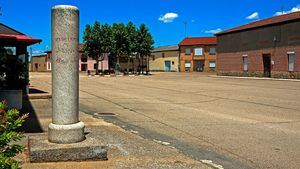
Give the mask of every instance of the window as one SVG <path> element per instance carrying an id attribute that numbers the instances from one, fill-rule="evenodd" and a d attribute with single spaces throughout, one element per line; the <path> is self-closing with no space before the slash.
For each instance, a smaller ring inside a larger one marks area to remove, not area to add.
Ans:
<path id="1" fill-rule="evenodd" d="M 88 58 L 87 60 L 87 57 L 82 57 L 81 60 L 81 62 L 87 62 Z"/>
<path id="2" fill-rule="evenodd" d="M 288 52 L 288 71 L 294 71 L 295 59 L 295 53 L 293 52 Z"/>
<path id="3" fill-rule="evenodd" d="M 185 64 L 185 71 L 189 71 L 191 66 L 191 62 L 190 61 L 186 61 Z"/>
<path id="4" fill-rule="evenodd" d="M 153 55 L 152 58 L 153 62 L 155 59 L 155 55 Z"/>
<path id="5" fill-rule="evenodd" d="M 248 57 L 249 56 L 245 55 L 243 57 L 243 69 L 244 71 L 248 71 Z"/>
<path id="6" fill-rule="evenodd" d="M 176 64 L 174 63 L 176 62 L 172 61 L 172 65 Z"/>
<path id="7" fill-rule="evenodd" d="M 162 53 L 162 58 L 166 57 L 165 56 L 165 53 Z"/>
<path id="8" fill-rule="evenodd" d="M 215 68 L 216 66 L 216 65 L 215 61 L 210 61 L 209 64 L 209 68 Z"/>
<path id="9" fill-rule="evenodd" d="M 199 56 L 203 55 L 203 49 L 201 48 L 196 48 L 194 49 L 195 53 L 195 56 Z"/>
<path id="10" fill-rule="evenodd" d="M 186 48 L 185 51 L 185 55 L 191 55 L 191 49 L 190 48 Z"/>
<path id="11" fill-rule="evenodd" d="M 213 55 L 216 54 L 216 48 L 215 47 L 211 47 L 209 53 L 209 54 Z"/>

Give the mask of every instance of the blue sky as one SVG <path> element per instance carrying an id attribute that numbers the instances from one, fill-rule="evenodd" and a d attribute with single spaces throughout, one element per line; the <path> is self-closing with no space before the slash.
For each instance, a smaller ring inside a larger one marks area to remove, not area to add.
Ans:
<path id="1" fill-rule="evenodd" d="M 82 38 L 82 32 L 86 24 L 93 24 L 96 19 L 103 23 L 125 22 L 132 21 L 137 25 L 144 23 L 148 26 L 155 40 L 155 46 L 159 46 L 177 44 L 185 37 L 185 23 L 187 23 L 187 36 L 211 36 L 213 32 L 224 30 L 259 19 L 263 19 L 273 16 L 278 12 L 284 11 L 285 13 L 300 10 L 300 0 L 205 0 L 112 0 L 20 0 L 0 0 L 1 13 L 0 22 L 12 27 L 24 33 L 43 40 L 41 44 L 32 46 L 34 53 L 37 53 L 51 47 L 51 35 L 50 26 L 51 22 L 50 13 L 52 6 L 60 4 L 68 4 L 77 6 L 80 10 L 80 33 Z"/>

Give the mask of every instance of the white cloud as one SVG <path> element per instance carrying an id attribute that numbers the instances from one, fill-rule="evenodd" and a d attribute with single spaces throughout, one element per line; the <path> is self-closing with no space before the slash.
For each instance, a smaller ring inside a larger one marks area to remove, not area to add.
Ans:
<path id="1" fill-rule="evenodd" d="M 163 15 L 162 15 L 157 19 L 160 21 L 164 22 L 165 23 L 169 23 L 174 22 L 172 21 L 180 16 L 176 13 L 170 12 L 168 13 L 167 13 Z"/>
<path id="2" fill-rule="evenodd" d="M 277 16 L 286 14 L 300 11 L 300 4 L 298 4 L 298 5 L 292 8 L 291 10 L 287 11 L 276 12 L 274 15 Z"/>
<path id="3" fill-rule="evenodd" d="M 34 56 L 46 54 L 43 50 L 38 49 L 34 49 L 32 52 L 33 57 Z"/>
<path id="4" fill-rule="evenodd" d="M 223 30 L 219 28 L 211 30 L 209 30 L 205 31 L 205 33 L 211 34 L 215 34 L 221 32 Z"/>
<path id="5" fill-rule="evenodd" d="M 257 12 L 255 12 L 250 15 L 245 18 L 251 20 L 254 19 L 259 19 L 259 13 Z"/>

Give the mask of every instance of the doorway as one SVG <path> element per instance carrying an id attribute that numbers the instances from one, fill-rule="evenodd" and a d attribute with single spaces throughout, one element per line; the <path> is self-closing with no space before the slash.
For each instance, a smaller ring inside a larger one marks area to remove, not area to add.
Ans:
<path id="1" fill-rule="evenodd" d="M 263 65 L 264 77 L 271 77 L 271 55 L 269 54 L 263 54 Z"/>
<path id="2" fill-rule="evenodd" d="M 171 70 L 171 62 L 169 61 L 165 61 L 165 70 L 166 72 L 170 72 Z"/>
<path id="3" fill-rule="evenodd" d="M 34 71 L 38 72 L 38 63 L 35 63 L 35 70 Z"/>
<path id="4" fill-rule="evenodd" d="M 81 71 L 87 71 L 87 64 L 81 64 Z"/>
<path id="5" fill-rule="evenodd" d="M 194 71 L 199 72 L 203 72 L 204 70 L 204 61 L 195 61 L 195 64 Z"/>

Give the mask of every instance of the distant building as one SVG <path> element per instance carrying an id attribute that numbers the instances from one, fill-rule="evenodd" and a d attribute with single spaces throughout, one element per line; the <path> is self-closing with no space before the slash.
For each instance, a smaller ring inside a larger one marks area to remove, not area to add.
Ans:
<path id="1" fill-rule="evenodd" d="M 51 69 L 51 63 L 47 62 L 47 55 L 45 54 L 41 54 L 43 55 L 32 56 L 31 58 L 30 65 L 30 69 L 28 69 L 32 72 L 43 72 L 50 71 Z"/>
<path id="2" fill-rule="evenodd" d="M 80 45 L 79 60 L 79 71 L 95 71 L 97 66 L 96 61 L 91 57 L 85 56 L 82 51 Z M 107 55 L 105 55 L 104 60 L 99 62 L 98 69 L 99 67 L 99 71 L 104 70 L 102 71 L 108 70 L 108 59 Z M 47 57 L 45 61 L 46 66 L 48 71 L 51 71 L 51 65 L 52 55 L 52 51 L 46 51 L 47 55 Z"/>
<path id="3" fill-rule="evenodd" d="M 230 29 L 216 34 L 218 43 L 218 49 L 217 70 L 219 75 L 253 76 L 266 77 L 293 78 L 300 78 L 300 60 L 299 56 L 300 52 L 300 12 L 295 12 L 289 14 L 268 18 Z"/>
<path id="4" fill-rule="evenodd" d="M 180 72 L 196 72 L 211 71 L 215 71 L 216 65 L 216 52 L 217 42 L 216 37 L 189 37 L 191 38 L 186 38 L 181 41 L 179 45 L 180 55 Z"/>
<path id="5" fill-rule="evenodd" d="M 149 70 L 152 71 L 157 71 L 174 72 L 178 72 L 179 70 L 179 64 L 178 66 L 179 60 L 179 49 L 178 45 L 174 46 L 168 46 L 160 47 L 156 48 L 152 51 L 151 56 L 149 59 Z"/>

